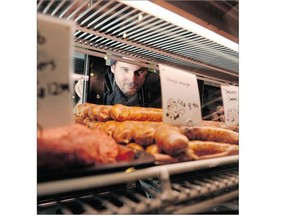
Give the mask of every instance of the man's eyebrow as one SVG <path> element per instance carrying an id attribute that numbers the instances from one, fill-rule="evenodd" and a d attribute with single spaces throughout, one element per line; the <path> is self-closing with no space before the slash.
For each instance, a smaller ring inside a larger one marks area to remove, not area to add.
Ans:
<path id="1" fill-rule="evenodd" d="M 144 67 L 141 68 L 133 72 L 147 71 L 146 70 L 146 68 Z"/>

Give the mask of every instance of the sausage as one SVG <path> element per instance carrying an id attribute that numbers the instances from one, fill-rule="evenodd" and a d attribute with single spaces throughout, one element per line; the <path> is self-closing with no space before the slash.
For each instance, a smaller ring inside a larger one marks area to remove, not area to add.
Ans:
<path id="1" fill-rule="evenodd" d="M 98 129 L 106 133 L 107 135 L 112 136 L 113 132 L 115 129 L 120 123 L 116 121 L 109 121 L 105 122 L 100 122 L 103 124 L 99 125 Z"/>
<path id="2" fill-rule="evenodd" d="M 135 142 L 136 143 L 141 145 L 145 147 L 146 146 L 151 144 L 154 143 L 154 139 L 156 128 L 148 122 L 143 122 L 139 123 L 136 123 L 134 129 L 133 138 Z"/>
<path id="3" fill-rule="evenodd" d="M 131 142 L 133 138 L 134 130 L 134 123 L 130 121 L 123 121 L 125 122 L 121 122 L 114 130 L 112 135 L 116 142 L 119 143 L 127 144 Z"/>
<path id="4" fill-rule="evenodd" d="M 118 145 L 118 154 L 116 158 L 117 162 L 126 161 L 126 162 L 128 161 L 132 161 L 135 157 L 135 151 L 132 150 L 134 149 L 128 148 L 127 147 L 122 145 Z"/>
<path id="5" fill-rule="evenodd" d="M 161 165 L 159 164 L 175 163 L 179 162 L 177 158 L 171 156 L 166 154 L 156 153 L 153 154 L 153 155 L 157 163 L 157 164 Z"/>
<path id="6" fill-rule="evenodd" d="M 74 122 L 80 124 L 84 124 L 84 120 L 86 118 L 82 116 L 78 116 L 74 115 Z"/>
<path id="7" fill-rule="evenodd" d="M 140 145 L 136 143 L 130 143 L 126 145 L 126 147 L 139 151 L 144 151 L 144 148 Z"/>
<path id="8" fill-rule="evenodd" d="M 107 121 L 113 119 L 110 116 L 110 111 L 112 107 L 113 106 L 105 105 L 99 105 L 98 108 L 97 113 L 98 111 L 97 116 L 97 120 L 99 121 L 103 121 L 101 122 Z"/>
<path id="9" fill-rule="evenodd" d="M 181 133 L 188 137 L 189 140 L 196 140 L 211 141 L 227 143 L 234 144 L 238 144 L 239 142 L 239 135 L 237 132 L 230 130 L 222 128 L 204 126 L 200 127 L 198 126 L 194 126 L 196 127 L 181 127 L 181 130 L 180 128 Z"/>
<path id="10" fill-rule="evenodd" d="M 234 132 L 239 132 L 239 127 L 238 125 L 232 126 L 226 126 L 224 122 L 214 121 L 202 120 L 202 122 L 201 126 L 217 127 L 226 129 L 236 131 Z"/>
<path id="11" fill-rule="evenodd" d="M 155 139 L 160 152 L 162 152 L 166 153 L 170 155 L 176 155 L 182 152 L 188 147 L 188 143 L 189 141 L 187 137 L 185 135 L 181 134 L 179 129 L 175 127 L 166 125 L 161 125 L 163 126 L 158 127 L 155 133 Z"/>
<path id="12" fill-rule="evenodd" d="M 218 127 L 224 128 L 225 127 L 225 123 L 217 121 L 202 120 L 202 122 L 201 126 L 205 126 Z"/>
<path id="13" fill-rule="evenodd" d="M 83 120 L 83 124 L 89 127 L 89 126 L 92 121 L 89 117 L 85 117 Z"/>
<path id="14" fill-rule="evenodd" d="M 138 121 L 162 121 L 162 109 L 156 108 L 133 107 L 130 107 L 119 104 L 117 104 L 113 106 L 110 111 L 110 115 L 114 120 L 121 121 L 129 120 Z"/>
<path id="15" fill-rule="evenodd" d="M 90 119 L 100 121 L 107 121 L 111 119 L 110 114 L 110 110 L 112 106 L 106 105 L 93 105 L 95 104 L 91 105 L 90 106 L 88 109 L 88 115 Z"/>
<path id="16" fill-rule="evenodd" d="M 77 106 L 75 110 L 77 116 L 89 117 L 88 113 L 89 107 L 94 105 L 96 104 L 88 103 L 85 103 L 77 105 Z"/>
<path id="17" fill-rule="evenodd" d="M 88 107 L 88 117 L 92 120 L 97 120 L 97 113 L 98 105 L 92 104 Z"/>
<path id="18" fill-rule="evenodd" d="M 150 154 L 154 154 L 159 153 L 157 144 L 151 144 L 153 145 L 149 145 L 149 146 L 145 148 L 145 151 Z"/>
<path id="19" fill-rule="evenodd" d="M 90 121 L 88 125 L 89 128 L 94 129 L 98 129 L 101 125 L 102 124 L 104 123 L 102 122 L 94 121 Z"/>
<path id="20" fill-rule="evenodd" d="M 240 146 L 231 144 L 209 141 L 203 141 L 195 140 L 193 141 L 189 141 L 189 144 L 187 150 L 179 157 L 178 157 L 180 161 L 194 160 L 198 160 L 212 158 L 221 157 L 230 155 L 234 155 L 239 153 L 239 147 Z"/>

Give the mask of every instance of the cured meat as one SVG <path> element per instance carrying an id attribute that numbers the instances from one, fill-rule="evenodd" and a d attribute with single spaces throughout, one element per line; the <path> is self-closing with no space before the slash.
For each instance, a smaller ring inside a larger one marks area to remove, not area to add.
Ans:
<path id="1" fill-rule="evenodd" d="M 106 121 L 111 120 L 110 114 L 110 110 L 112 106 L 104 105 L 96 105 L 92 104 L 94 105 L 90 105 L 88 109 L 88 115 L 90 119 L 100 121 Z"/>
<path id="2" fill-rule="evenodd" d="M 125 122 L 121 122 L 114 130 L 113 133 L 113 137 L 117 143 L 127 144 L 131 142 L 133 138 L 134 130 L 135 123 L 131 121 L 123 121 Z"/>
<path id="3" fill-rule="evenodd" d="M 118 162 L 119 160 L 119 162 L 122 161 L 129 161 L 133 160 L 135 156 L 135 152 L 130 148 L 125 147 L 127 146 L 118 145 L 119 147 L 119 152 L 116 158 Z"/>
<path id="4" fill-rule="evenodd" d="M 226 129 L 236 131 L 234 132 L 239 132 L 239 127 L 238 125 L 232 126 L 226 126 L 224 122 L 214 121 L 203 120 L 202 123 L 201 127 L 202 126 L 217 127 Z"/>
<path id="5" fill-rule="evenodd" d="M 145 151 L 150 154 L 152 154 L 159 153 L 157 144 L 151 144 L 153 145 L 149 145 L 149 146 L 145 148 Z"/>
<path id="6" fill-rule="evenodd" d="M 238 133 L 228 129 L 212 127 L 204 126 L 200 127 L 197 126 L 193 127 L 181 127 L 180 131 L 186 136 L 187 136 L 189 140 L 196 140 L 211 141 L 227 143 L 234 144 L 238 144 L 239 142 L 239 135 Z"/>
<path id="7" fill-rule="evenodd" d="M 202 122 L 201 126 L 205 126 L 218 127 L 224 128 L 225 127 L 225 123 L 217 121 L 214 121 L 202 120 Z"/>
<path id="8" fill-rule="evenodd" d="M 92 120 L 97 120 L 97 113 L 98 105 L 92 104 L 90 106 L 89 104 L 88 111 L 88 117 Z"/>
<path id="9" fill-rule="evenodd" d="M 133 107 L 130 107 L 119 104 L 117 104 L 113 106 L 110 111 L 110 115 L 114 120 L 121 121 L 131 120 L 136 121 L 162 121 L 162 109 L 156 108 Z"/>
<path id="10" fill-rule="evenodd" d="M 92 121 L 89 117 L 84 117 L 83 122 L 83 124 L 89 127 L 89 126 Z"/>
<path id="11" fill-rule="evenodd" d="M 163 164 L 172 163 L 176 163 L 180 161 L 176 158 L 172 156 L 166 154 L 158 153 L 154 153 L 153 155 L 155 159 L 157 162 L 157 164 Z"/>
<path id="12" fill-rule="evenodd" d="M 113 106 L 105 105 L 99 105 L 98 108 L 97 113 L 98 111 L 97 116 L 97 120 L 99 121 L 103 121 L 101 122 L 107 121 L 112 119 L 110 115 L 110 111 L 112 107 Z"/>
<path id="13" fill-rule="evenodd" d="M 148 122 L 142 122 L 140 123 L 136 123 L 133 132 L 134 130 L 133 136 L 133 140 L 134 138 L 135 143 L 139 144 L 143 146 L 146 146 L 151 144 L 154 143 L 154 138 L 156 130 L 156 127 Z"/>
<path id="14" fill-rule="evenodd" d="M 99 125 L 98 129 L 106 133 L 107 135 L 112 136 L 114 131 L 116 128 L 120 123 L 121 122 L 113 121 L 108 121 L 106 122 L 100 122 L 103 123 Z"/>
<path id="15" fill-rule="evenodd" d="M 162 152 L 166 153 L 170 155 L 176 155 L 182 152 L 188 147 L 188 143 L 189 141 L 187 137 L 185 135 L 181 134 L 179 129 L 175 127 L 166 125 L 161 125 L 163 126 L 158 127 L 155 133 L 155 139 L 160 152 Z"/>
<path id="16" fill-rule="evenodd" d="M 130 143 L 125 146 L 135 150 L 140 151 L 144 151 L 144 148 L 140 145 L 136 143 Z"/>
<path id="17" fill-rule="evenodd" d="M 74 115 L 74 121 L 75 123 L 84 124 L 84 120 L 86 118 L 82 116 L 78 116 Z"/>
<path id="18" fill-rule="evenodd" d="M 90 121 L 88 125 L 89 128 L 93 129 L 97 129 L 104 123 L 102 122 L 94 121 Z"/>
<path id="19" fill-rule="evenodd" d="M 231 144 L 223 143 L 208 141 L 202 141 L 197 140 L 193 141 L 189 141 L 189 144 L 187 149 L 183 154 L 178 157 L 180 161 L 198 160 L 212 158 L 221 157 L 230 155 L 234 155 L 239 153 L 239 147 L 240 146 Z"/>
<path id="20" fill-rule="evenodd" d="M 89 117 L 88 113 L 89 107 L 95 105 L 91 103 L 85 103 L 77 105 L 76 109 L 75 110 L 76 113 L 74 113 L 78 116 Z"/>
<path id="21" fill-rule="evenodd" d="M 58 169 L 80 167 L 109 163 L 114 163 L 118 154 L 118 145 L 111 137 L 107 136 L 104 132 L 97 130 L 92 131 L 92 130 L 80 124 L 75 124 L 67 126 L 54 128 L 44 129 L 41 131 L 41 135 L 37 139 L 37 163 L 38 167 L 52 169 Z"/>

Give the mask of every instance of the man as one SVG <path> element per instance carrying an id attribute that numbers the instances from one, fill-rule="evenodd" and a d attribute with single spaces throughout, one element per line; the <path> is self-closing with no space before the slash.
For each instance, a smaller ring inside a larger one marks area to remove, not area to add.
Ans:
<path id="1" fill-rule="evenodd" d="M 124 62 L 116 61 L 112 63 L 111 67 L 107 69 L 105 76 L 104 100 L 104 104 L 108 105 L 121 104 L 130 106 L 161 107 L 161 97 L 160 80 L 159 75 L 153 72 L 148 72 L 148 69 L 140 66 Z M 75 90 L 78 96 L 81 97 L 82 93 L 83 81 L 76 83 Z"/>

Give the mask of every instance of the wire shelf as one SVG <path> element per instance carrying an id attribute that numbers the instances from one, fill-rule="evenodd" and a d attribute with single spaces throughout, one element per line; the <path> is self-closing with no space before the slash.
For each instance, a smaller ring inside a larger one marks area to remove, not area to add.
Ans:
<path id="1" fill-rule="evenodd" d="M 120 1 L 90 0 L 84 0 L 72 1 L 68 0 L 58 1 L 37 1 L 37 12 L 43 14 L 75 22 L 76 26 L 76 31 L 74 35 L 75 45 L 86 45 L 81 47 L 82 52 L 91 51 L 90 54 L 97 53 L 111 54 L 119 56 L 128 55 L 132 58 L 142 59 L 142 61 L 156 64 L 161 63 L 176 66 L 211 79 L 215 78 L 219 81 L 226 82 L 238 83 L 239 63 L 238 52 L 208 39 L 193 32 L 187 30 L 127 5 Z"/>

